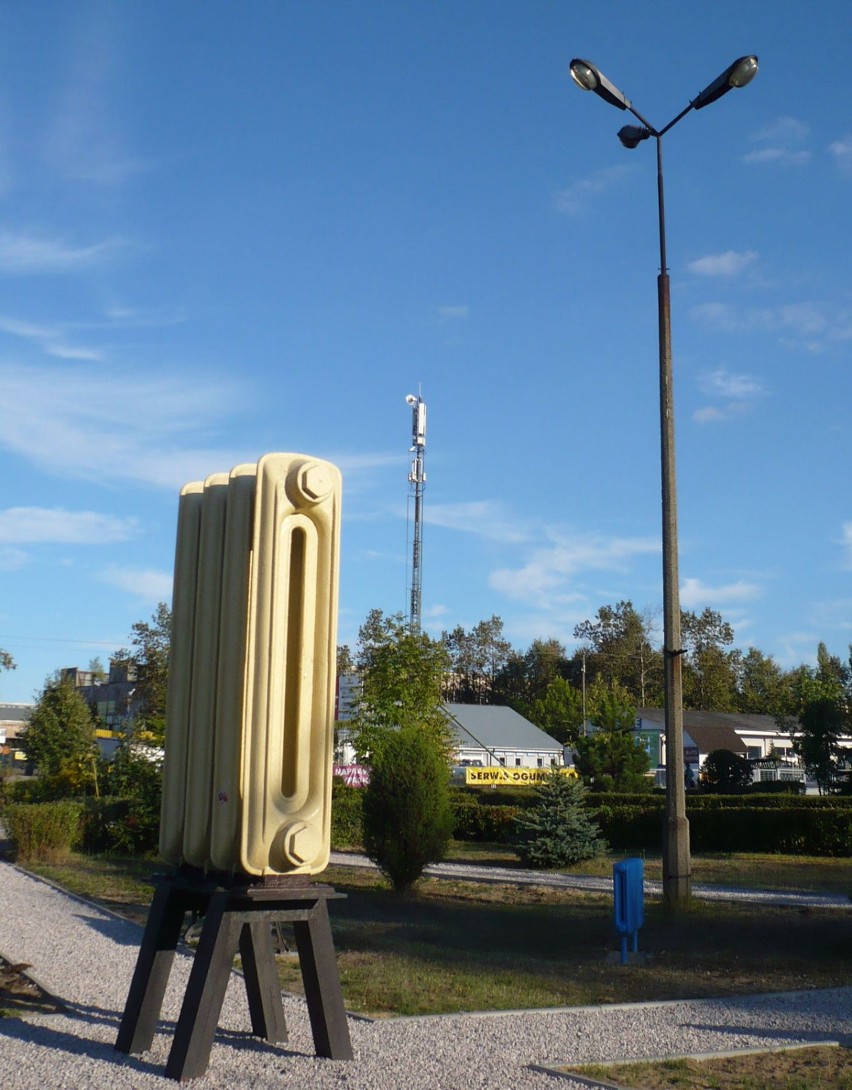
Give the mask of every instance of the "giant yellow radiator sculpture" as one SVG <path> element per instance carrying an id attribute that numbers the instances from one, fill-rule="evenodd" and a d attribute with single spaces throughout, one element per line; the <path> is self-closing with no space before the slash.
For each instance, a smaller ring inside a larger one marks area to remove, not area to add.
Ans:
<path id="1" fill-rule="evenodd" d="M 332 887 L 310 881 L 329 863 L 341 481 L 339 471 L 328 463 L 300 454 L 268 454 L 258 461 L 183 487 L 180 500 L 174 582 L 160 851 L 176 870 L 162 879 L 155 892 L 116 1042 L 118 1051 L 137 1054 L 151 1048 L 171 967 L 186 914 L 204 914 L 203 928 L 164 1074 L 179 1081 L 205 1073 L 236 951 L 240 951 L 253 1033 L 271 1042 L 286 1043 L 288 1036 L 269 925 L 275 920 L 293 923 L 316 1053 L 334 1060 L 351 1059 L 352 1051 L 326 903 L 338 896 Z"/>
<path id="2" fill-rule="evenodd" d="M 298 454 L 268 454 L 259 461 L 184 487 L 180 499 L 174 583 L 173 620 L 160 850 L 166 861 L 251 875 L 320 872 L 327 866 L 330 842 L 330 806 L 341 481 L 339 471 L 329 463 Z"/>

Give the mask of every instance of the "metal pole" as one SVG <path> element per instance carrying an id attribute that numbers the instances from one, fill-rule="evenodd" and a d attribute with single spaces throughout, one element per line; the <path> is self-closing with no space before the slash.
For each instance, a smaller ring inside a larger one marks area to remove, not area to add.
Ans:
<path id="1" fill-rule="evenodd" d="M 658 286 L 662 508 L 663 598 L 664 622 L 664 678 L 666 761 L 665 829 L 663 843 L 663 889 L 665 906 L 671 909 L 687 907 L 691 896 L 691 869 L 688 821 L 686 817 L 683 734 L 681 621 L 679 587 L 673 381 L 669 276 L 667 272 L 661 136 L 657 135 L 657 175 L 660 245 L 660 270 Z"/>

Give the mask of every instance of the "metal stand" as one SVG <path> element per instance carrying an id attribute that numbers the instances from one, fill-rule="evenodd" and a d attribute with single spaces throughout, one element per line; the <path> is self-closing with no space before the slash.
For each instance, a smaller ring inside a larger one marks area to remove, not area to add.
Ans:
<path id="1" fill-rule="evenodd" d="M 205 1073 L 233 961 L 238 949 L 242 959 L 253 1034 L 271 1042 L 286 1043 L 288 1036 L 271 935 L 271 922 L 284 921 L 293 923 L 316 1054 L 330 1059 L 349 1060 L 353 1055 L 336 963 L 326 901 L 340 897 L 331 886 L 311 884 L 300 877 L 279 877 L 256 883 L 223 875 L 219 883 L 196 872 L 163 879 L 155 892 L 115 1047 L 126 1054 L 144 1052 L 151 1046 L 159 1018 L 169 974 L 186 912 L 204 913 L 205 918 L 165 1072 L 166 1076 L 182 1081 Z"/>

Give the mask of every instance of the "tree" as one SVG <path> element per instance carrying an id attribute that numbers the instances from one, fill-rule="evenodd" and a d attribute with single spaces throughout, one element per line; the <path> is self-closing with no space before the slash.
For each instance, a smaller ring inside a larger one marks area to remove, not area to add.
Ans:
<path id="1" fill-rule="evenodd" d="M 451 737 L 447 718 L 441 707 L 441 688 L 448 658 L 444 643 L 412 631 L 400 613 L 386 618 L 381 610 L 372 610 L 359 631 L 357 663 L 361 679 L 359 710 L 352 724 L 352 741 L 359 759 L 370 764 L 370 781 L 363 798 L 365 849 L 398 890 L 407 889 L 419 876 L 425 864 L 442 859 L 453 826 L 449 800 L 449 758 Z"/>
<path id="2" fill-rule="evenodd" d="M 0 649 L 0 670 L 11 670 L 16 669 L 16 665 L 12 657 L 8 652 L 1 648 Z"/>
<path id="3" fill-rule="evenodd" d="M 628 792 L 639 792 L 649 790 L 650 784 L 645 774 L 649 768 L 648 754 L 642 741 L 634 734 L 635 708 L 626 690 L 614 684 L 607 685 L 599 679 L 592 687 L 589 696 L 590 718 L 594 728 L 589 735 L 579 738 L 575 747 L 575 765 L 587 783 L 597 790 Z"/>
<path id="4" fill-rule="evenodd" d="M 361 685 L 358 713 L 352 721 L 352 740 L 359 758 L 373 757 L 390 731 L 411 726 L 426 730 L 446 749 L 449 737 L 447 719 L 441 708 L 441 687 L 447 663 L 447 652 L 442 642 L 433 640 L 424 634 L 413 633 L 401 614 L 385 617 L 381 610 L 372 610 L 359 632 L 359 642 L 356 659 Z"/>
<path id="5" fill-rule="evenodd" d="M 728 793 L 738 791 L 750 784 L 752 779 L 751 765 L 747 759 L 727 749 L 718 749 L 709 753 L 701 767 L 700 781 L 708 790 L 721 793 Z"/>
<path id="6" fill-rule="evenodd" d="M 585 655 L 587 676 L 590 683 L 599 677 L 606 682 L 615 683 L 628 690 L 636 706 L 646 707 L 657 702 L 662 690 L 662 660 L 660 652 L 653 647 L 651 641 L 651 620 L 648 614 L 640 614 L 629 600 L 621 600 L 614 606 L 605 605 L 599 608 L 594 620 L 586 620 L 574 628 L 574 637 L 590 645 Z"/>
<path id="7" fill-rule="evenodd" d="M 445 753 L 430 733 L 411 724 L 398 730 L 390 731 L 372 757 L 370 779 L 363 796 L 363 832 L 365 852 L 388 878 L 396 891 L 405 892 L 419 879 L 426 865 L 443 858 L 452 833 L 454 818 L 451 802 L 448 763 Z"/>
<path id="8" fill-rule="evenodd" d="M 840 744 L 840 737 L 849 730 L 849 707 L 845 682 L 844 668 L 839 660 L 829 656 L 823 643 L 818 650 L 818 667 L 814 670 L 806 669 L 799 674 L 795 687 L 797 722 L 789 720 L 784 724 L 790 733 L 794 751 L 802 760 L 809 775 L 816 780 L 820 792 L 827 792 L 833 788 L 843 748 Z"/>
<path id="9" fill-rule="evenodd" d="M 557 639 L 534 639 L 527 652 L 522 655 L 516 652 L 510 654 L 495 680 L 494 689 L 495 695 L 520 713 L 529 716 L 537 700 L 542 699 L 552 681 L 559 677 L 565 677 L 570 669 L 565 648 Z"/>
<path id="10" fill-rule="evenodd" d="M 706 608 L 699 615 L 689 611 L 682 612 L 682 636 L 685 653 L 683 675 L 683 699 L 685 708 L 730 712 L 736 709 L 738 652 L 725 650 L 733 643 L 734 633 L 732 626 L 716 611 Z"/>
<path id="11" fill-rule="evenodd" d="M 736 702 L 738 711 L 747 714 L 767 714 L 776 716 L 793 715 L 792 681 L 790 675 L 782 670 L 771 656 L 767 656 L 754 647 L 750 647 L 746 653 L 740 657 L 737 666 L 738 677 Z"/>
<path id="12" fill-rule="evenodd" d="M 95 735 L 96 720 L 91 709 L 72 682 L 54 677 L 46 682 L 41 694 L 19 738 L 19 745 L 42 776 L 54 776 L 65 772 L 78 777 L 81 786 L 91 780 L 98 751 Z"/>
<path id="13" fill-rule="evenodd" d="M 583 706 L 581 693 L 564 678 L 558 677 L 552 680 L 543 696 L 534 703 L 530 717 L 535 724 L 558 741 L 564 744 L 573 745 L 580 736 L 583 725 Z"/>
<path id="14" fill-rule="evenodd" d="M 590 816 L 584 804 L 585 788 L 580 780 L 554 770 L 543 783 L 535 789 L 536 801 L 532 807 L 521 812 L 517 820 L 512 846 L 522 861 L 534 867 L 549 868 L 565 866 L 601 855 L 606 851 L 607 846 L 598 826 Z"/>
<path id="15" fill-rule="evenodd" d="M 512 650 L 511 644 L 502 637 L 503 623 L 499 616 L 494 615 L 488 620 L 482 620 L 468 632 L 461 626 L 457 626 L 452 631 L 441 633 L 449 658 L 449 667 L 444 689 L 446 698 L 455 702 L 466 703 L 489 703 L 493 697 L 495 680 L 507 662 Z"/>
<path id="16" fill-rule="evenodd" d="M 135 703 L 137 710 L 137 732 L 147 733 L 156 742 L 162 742 L 164 736 L 169 658 L 172 630 L 172 615 L 168 606 L 161 602 L 152 616 L 150 622 L 138 622 L 133 625 L 131 642 L 136 651 L 121 650 L 114 658 L 113 662 L 135 673 L 136 680 Z"/>

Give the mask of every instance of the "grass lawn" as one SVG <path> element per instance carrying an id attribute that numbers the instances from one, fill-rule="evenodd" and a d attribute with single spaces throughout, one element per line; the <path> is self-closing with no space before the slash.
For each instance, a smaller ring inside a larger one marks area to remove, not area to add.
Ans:
<path id="1" fill-rule="evenodd" d="M 703 1061 L 687 1060 L 673 1060 L 655 1063 L 612 1064 L 562 1068 L 566 1073 L 575 1072 L 636 1090 L 852 1090 L 852 1061 L 849 1050 L 843 1047 L 810 1047 Z"/>
<path id="2" fill-rule="evenodd" d="M 646 901 L 646 922 L 638 940 L 643 961 L 625 968 L 618 963 L 611 897 L 536 887 L 423 879 L 409 897 L 393 893 L 377 874 L 364 868 L 332 867 L 321 877 L 348 896 L 329 905 L 345 1000 L 350 1010 L 381 1017 L 386 1016 L 577 1005 L 736 994 L 843 985 L 852 978 L 852 910 L 805 910 L 696 902 L 688 913 L 671 918 L 655 897 Z M 143 923 L 152 894 L 151 878 L 163 865 L 148 861 L 76 856 L 65 866 L 31 866 L 60 885 Z M 784 888 L 843 889 L 850 864 L 834 860 L 789 861 L 766 856 L 766 869 L 774 869 L 773 883 Z M 762 857 L 696 860 L 696 876 L 716 870 L 729 885 L 733 871 L 741 884 L 761 884 Z M 279 960 L 282 983 L 287 990 L 301 991 L 298 959 L 284 954 Z M 612 873 L 610 860 L 600 873 Z"/>

